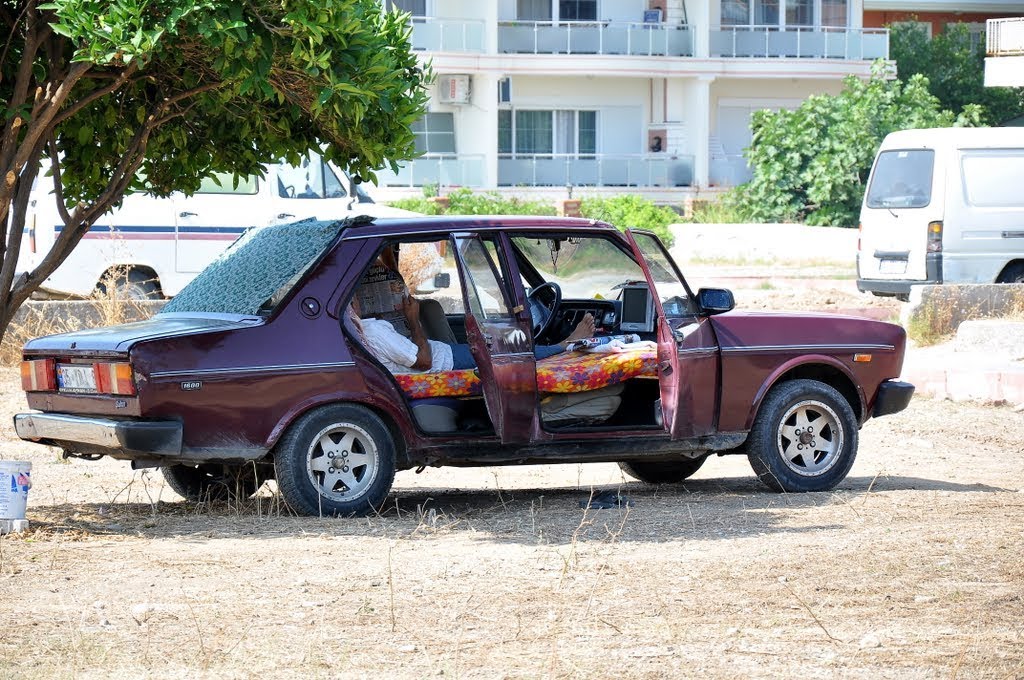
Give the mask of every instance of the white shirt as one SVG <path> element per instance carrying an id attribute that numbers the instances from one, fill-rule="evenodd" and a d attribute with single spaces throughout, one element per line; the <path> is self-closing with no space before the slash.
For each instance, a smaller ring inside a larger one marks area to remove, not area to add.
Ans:
<path id="1" fill-rule="evenodd" d="M 435 372 L 452 370 L 453 366 L 452 347 L 445 343 L 428 339 L 428 343 L 431 351 L 431 367 L 427 372 L 411 368 L 417 359 L 418 347 L 414 342 L 397 332 L 392 324 L 382 319 L 364 318 L 362 322 L 365 338 L 372 354 L 392 373 L 408 373 Z"/>

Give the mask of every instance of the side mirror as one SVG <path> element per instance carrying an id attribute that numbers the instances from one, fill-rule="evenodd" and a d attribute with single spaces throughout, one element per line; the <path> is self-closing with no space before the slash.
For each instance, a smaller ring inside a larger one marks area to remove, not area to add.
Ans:
<path id="1" fill-rule="evenodd" d="M 451 275 L 447 272 L 439 273 L 435 275 L 433 284 L 435 288 L 442 289 L 451 287 Z"/>
<path id="2" fill-rule="evenodd" d="M 697 299 L 702 311 L 709 315 L 717 314 L 731 311 L 735 306 L 735 302 L 733 294 L 730 290 L 726 289 L 710 288 L 701 288 L 697 294 Z"/>

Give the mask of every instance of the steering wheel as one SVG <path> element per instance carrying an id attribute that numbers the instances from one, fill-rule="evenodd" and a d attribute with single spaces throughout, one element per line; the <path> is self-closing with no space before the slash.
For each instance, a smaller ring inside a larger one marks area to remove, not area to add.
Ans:
<path id="1" fill-rule="evenodd" d="M 530 312 L 533 322 L 533 335 L 535 340 L 541 337 L 550 330 L 556 319 L 556 313 L 562 300 L 562 293 L 558 284 L 554 282 L 545 282 L 531 290 L 527 297 Z"/>

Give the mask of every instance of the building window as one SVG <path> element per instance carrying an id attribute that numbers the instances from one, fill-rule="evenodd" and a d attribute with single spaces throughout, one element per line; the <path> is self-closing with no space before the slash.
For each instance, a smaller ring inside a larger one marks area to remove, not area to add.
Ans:
<path id="1" fill-rule="evenodd" d="M 592 110 L 514 110 L 504 109 L 499 111 L 498 128 L 498 150 L 500 154 L 512 154 L 526 156 L 558 154 L 574 156 L 595 154 L 597 150 L 597 112 Z"/>
<path id="2" fill-rule="evenodd" d="M 844 27 L 848 25 L 848 5 L 847 0 L 822 0 L 821 23 L 823 26 L 836 27 Z"/>
<path id="3" fill-rule="evenodd" d="M 563 21 L 592 21 L 597 19 L 597 4 L 596 0 L 560 0 L 559 5 L 559 19 Z"/>
<path id="4" fill-rule="evenodd" d="M 552 18 L 552 5 L 551 0 L 517 0 L 517 19 L 525 21 L 550 21 Z"/>
<path id="5" fill-rule="evenodd" d="M 450 112 L 433 112 L 427 114 L 412 124 L 411 129 L 415 136 L 415 147 L 418 152 L 436 154 L 456 154 L 454 123 L 454 114 Z"/>
<path id="6" fill-rule="evenodd" d="M 427 0 L 385 0 L 385 6 L 388 11 L 397 11 L 410 13 L 412 16 L 419 17 L 427 16 L 426 7 Z"/>
<path id="7" fill-rule="evenodd" d="M 721 0 L 721 25 L 726 26 L 742 25 L 791 27 L 838 26 L 843 27 L 848 25 L 848 0 Z"/>

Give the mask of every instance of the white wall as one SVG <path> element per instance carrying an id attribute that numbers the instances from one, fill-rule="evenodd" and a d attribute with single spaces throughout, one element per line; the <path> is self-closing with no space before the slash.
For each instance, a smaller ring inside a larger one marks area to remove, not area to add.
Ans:
<path id="1" fill-rule="evenodd" d="M 428 2 L 428 11 L 434 17 L 479 20 L 485 19 L 488 13 L 487 3 L 471 0 L 433 0 L 432 5 Z"/>

